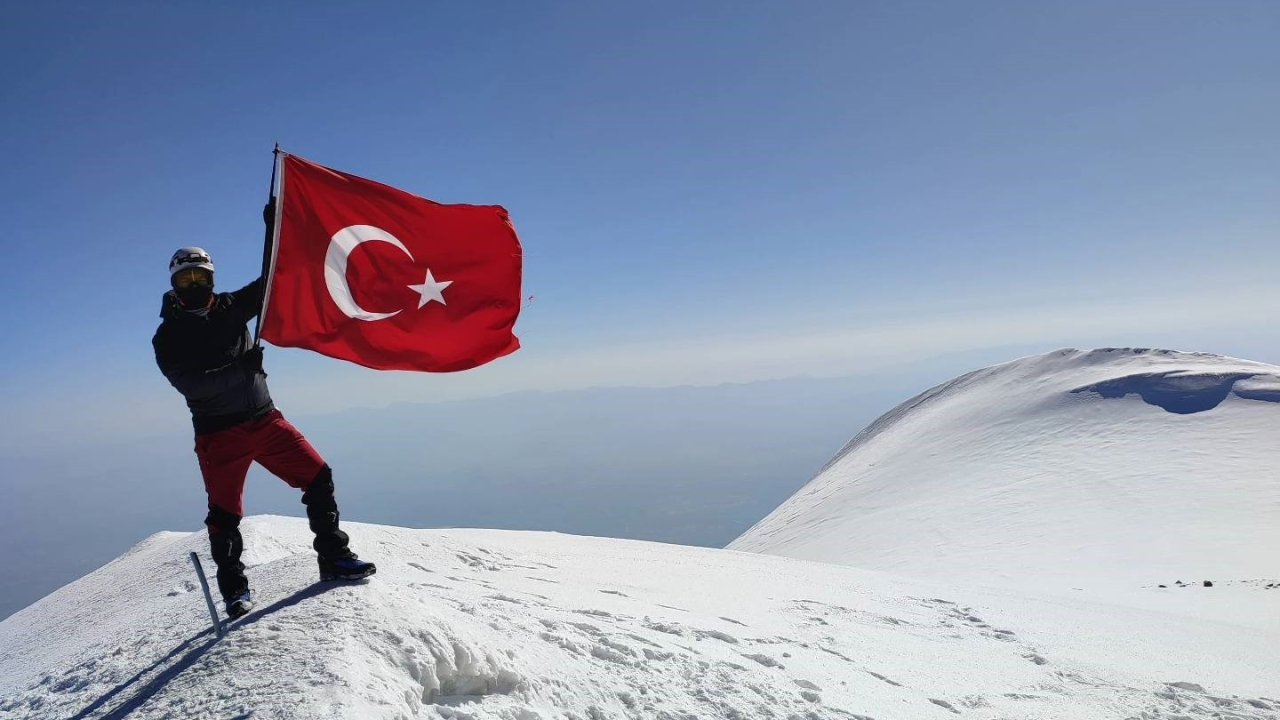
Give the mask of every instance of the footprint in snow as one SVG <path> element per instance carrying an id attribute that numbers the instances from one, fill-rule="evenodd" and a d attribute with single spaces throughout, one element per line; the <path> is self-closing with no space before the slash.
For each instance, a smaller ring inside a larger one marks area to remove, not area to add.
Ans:
<path id="1" fill-rule="evenodd" d="M 569 625 L 579 630 L 595 636 L 601 635 L 602 631 L 596 626 L 586 623 L 570 622 Z"/>
<path id="2" fill-rule="evenodd" d="M 806 680 L 800 679 L 795 679 L 794 681 L 796 685 L 806 689 L 815 691 L 819 691 L 822 689 L 819 686 L 812 682 Z"/>
<path id="3" fill-rule="evenodd" d="M 1212 717 L 1233 718 L 1237 720 L 1272 720 L 1277 717 L 1275 712 L 1280 709 L 1280 701 L 1269 698 L 1242 698 L 1238 696 L 1222 697 L 1209 694 L 1202 685 L 1192 682 L 1181 681 L 1166 684 L 1165 689 L 1154 693 L 1157 703 L 1163 707 L 1149 707 L 1142 717 Z"/>
<path id="4" fill-rule="evenodd" d="M 742 657 L 753 660 L 761 665 L 772 668 L 785 669 L 783 665 L 773 658 L 766 655 L 756 653 L 758 654 L 747 654 Z"/>
<path id="5" fill-rule="evenodd" d="M 578 644 L 567 638 L 550 632 L 544 632 L 539 635 L 540 638 L 549 643 L 574 654 L 582 655 L 586 653 Z"/>
<path id="6" fill-rule="evenodd" d="M 433 583 L 410 583 L 408 587 L 415 589 L 418 588 L 426 588 L 442 590 L 449 590 L 449 588 L 445 586 Z"/>
<path id="7" fill-rule="evenodd" d="M 837 657 L 844 661 L 852 663 L 852 659 L 845 655 L 835 650 L 825 647 L 819 646 L 818 649 L 822 651 Z"/>
<path id="8" fill-rule="evenodd" d="M 903 687 L 903 685 L 885 676 L 875 672 L 869 671 L 865 671 L 870 675 L 881 681 L 896 687 Z"/>
<path id="9" fill-rule="evenodd" d="M 942 707 L 956 714 L 960 714 L 960 711 L 954 708 L 949 702 L 942 700 L 930 698 L 929 701 L 934 704 L 938 706 Z"/>
<path id="10" fill-rule="evenodd" d="M 605 638 L 600 638 L 591 650 L 591 655 L 598 659 L 618 664 L 629 665 L 634 663 L 637 653 L 627 645 Z"/>
<path id="11" fill-rule="evenodd" d="M 643 625 L 645 628 L 670 635 L 680 636 L 684 634 L 683 628 L 679 624 L 653 621 L 646 619 Z"/>
<path id="12" fill-rule="evenodd" d="M 464 553 L 455 553 L 456 557 L 465 564 L 470 567 L 477 569 L 481 569 L 489 571 L 497 571 L 500 569 L 497 565 L 482 558 Z"/>
<path id="13" fill-rule="evenodd" d="M 849 613 L 854 612 L 850 609 L 839 605 L 804 599 L 792 601 L 796 604 L 807 606 L 812 606 L 830 611 L 845 613 Z"/>
<path id="14" fill-rule="evenodd" d="M 613 618 L 618 617 L 613 614 L 602 610 L 592 609 L 583 609 L 581 610 L 576 610 L 573 612 L 580 614 L 596 617 L 607 618 Z"/>
<path id="15" fill-rule="evenodd" d="M 198 587 L 195 582 L 188 580 L 177 585 L 167 593 L 167 596 L 172 597 L 192 592 Z"/>
<path id="16" fill-rule="evenodd" d="M 693 630 L 696 639 L 701 640 L 705 638 L 712 638 L 730 644 L 739 644 L 738 639 L 726 633 L 712 630 Z"/>
<path id="17" fill-rule="evenodd" d="M 625 635 L 631 639 L 654 648 L 659 648 L 661 646 L 642 636 L 632 633 L 628 633 Z"/>

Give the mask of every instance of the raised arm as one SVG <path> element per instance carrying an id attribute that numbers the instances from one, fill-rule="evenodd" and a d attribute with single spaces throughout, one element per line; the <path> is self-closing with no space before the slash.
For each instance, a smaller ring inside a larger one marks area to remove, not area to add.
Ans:
<path id="1" fill-rule="evenodd" d="M 264 298 L 265 282 L 264 278 L 260 277 L 244 287 L 229 294 L 231 299 L 229 309 L 236 321 L 246 323 L 261 312 Z"/>

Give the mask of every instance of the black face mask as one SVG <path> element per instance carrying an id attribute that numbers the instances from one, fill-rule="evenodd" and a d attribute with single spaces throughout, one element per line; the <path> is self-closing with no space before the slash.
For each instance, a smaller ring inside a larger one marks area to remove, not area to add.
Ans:
<path id="1" fill-rule="evenodd" d="M 175 289 L 174 292 L 179 302 L 184 309 L 193 310 L 205 308 L 213 294 L 213 287 L 193 286 L 187 288 Z"/>

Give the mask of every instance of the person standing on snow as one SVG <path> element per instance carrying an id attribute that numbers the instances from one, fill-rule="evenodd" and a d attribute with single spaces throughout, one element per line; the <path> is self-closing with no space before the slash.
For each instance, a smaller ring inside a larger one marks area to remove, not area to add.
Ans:
<path id="1" fill-rule="evenodd" d="M 185 247 L 174 253 L 169 264 L 171 290 L 164 294 L 160 324 L 152 340 L 156 361 L 168 381 L 183 395 L 193 418 L 195 449 L 208 498 L 207 527 L 220 590 L 229 616 L 235 619 L 252 610 L 252 597 L 240 558 L 243 547 L 239 524 L 243 516 L 243 494 L 247 471 L 254 460 L 293 487 L 301 489 L 317 554 L 321 580 L 356 580 L 375 574 L 375 565 L 358 559 L 348 546 L 349 536 L 340 528 L 331 469 L 304 436 L 273 406 L 262 367 L 262 347 L 253 344 L 246 324 L 261 311 L 265 285 L 263 277 L 232 293 L 214 293 L 214 266 L 208 253 L 197 247 Z"/>

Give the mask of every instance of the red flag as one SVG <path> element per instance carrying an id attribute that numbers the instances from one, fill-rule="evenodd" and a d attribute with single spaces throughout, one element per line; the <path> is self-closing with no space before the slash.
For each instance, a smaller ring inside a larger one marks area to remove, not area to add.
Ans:
<path id="1" fill-rule="evenodd" d="M 370 180 L 332 170 L 288 154 L 284 155 L 279 241 L 261 337 L 278 346 L 300 347 L 376 369 L 446 372 L 470 369 L 515 351 L 520 345 L 512 331 L 520 309 L 522 256 L 519 241 L 505 209 L 499 206 L 443 205 Z"/>

